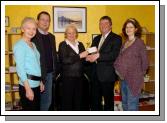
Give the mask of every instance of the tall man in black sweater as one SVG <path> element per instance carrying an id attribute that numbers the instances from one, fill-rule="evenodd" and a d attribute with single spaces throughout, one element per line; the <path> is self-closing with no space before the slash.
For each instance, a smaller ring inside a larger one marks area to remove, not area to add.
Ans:
<path id="1" fill-rule="evenodd" d="M 55 36 L 52 34 L 48 32 L 48 31 L 50 24 L 51 19 L 49 13 L 45 11 L 41 11 L 37 16 L 37 23 L 38 27 L 36 35 L 33 39 L 33 41 L 35 44 L 37 48 L 40 53 L 40 61 L 41 67 L 42 79 L 44 83 L 45 87 L 45 89 L 43 93 L 41 93 L 40 108 L 41 111 L 45 111 L 49 110 L 50 104 L 51 106 L 52 98 L 52 87 L 53 79 L 52 79 L 56 72 L 57 68 L 56 69 L 57 63 L 56 46 L 55 40 Z"/>

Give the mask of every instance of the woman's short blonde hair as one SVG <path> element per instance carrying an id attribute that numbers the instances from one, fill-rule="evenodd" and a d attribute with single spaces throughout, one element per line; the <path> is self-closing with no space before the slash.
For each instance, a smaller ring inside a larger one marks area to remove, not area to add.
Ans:
<path id="1" fill-rule="evenodd" d="M 76 38 L 78 38 L 78 31 L 75 25 L 71 24 L 67 26 L 65 30 L 65 35 L 64 35 L 66 39 L 67 37 L 67 33 L 69 29 L 73 29 L 76 33 Z"/>
<path id="2" fill-rule="evenodd" d="M 35 24 L 37 28 L 37 25 L 35 19 L 31 17 L 26 17 L 22 20 L 21 24 L 21 28 L 23 28 L 27 22 L 30 22 Z"/>

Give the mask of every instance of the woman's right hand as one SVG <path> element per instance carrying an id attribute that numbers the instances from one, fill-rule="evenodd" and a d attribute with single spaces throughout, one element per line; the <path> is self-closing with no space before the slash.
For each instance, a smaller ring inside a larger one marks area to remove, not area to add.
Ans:
<path id="1" fill-rule="evenodd" d="M 31 101 L 35 100 L 34 99 L 34 93 L 31 88 L 27 89 L 26 90 L 26 97 Z"/>
<path id="2" fill-rule="evenodd" d="M 24 83 L 24 87 L 26 92 L 26 97 L 31 101 L 35 100 L 34 99 L 34 93 L 31 88 L 28 82 L 28 81 L 27 79 Z"/>
<path id="3" fill-rule="evenodd" d="M 88 51 L 84 51 L 78 55 L 80 55 L 80 58 L 83 58 L 87 57 L 88 53 Z"/>

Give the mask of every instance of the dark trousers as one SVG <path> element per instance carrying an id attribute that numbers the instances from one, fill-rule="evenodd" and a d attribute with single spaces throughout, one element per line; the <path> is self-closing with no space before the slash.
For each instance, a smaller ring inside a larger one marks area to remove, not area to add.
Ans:
<path id="1" fill-rule="evenodd" d="M 103 111 L 101 110 L 108 111 L 114 111 L 114 86 L 115 82 L 102 82 L 97 79 L 98 78 L 95 78 L 91 85 L 91 95 L 92 99 L 91 100 L 91 110 L 96 111 Z M 104 107 L 102 104 L 102 96 L 104 100 Z"/>
<path id="2" fill-rule="evenodd" d="M 83 90 L 83 82 L 82 78 L 72 77 L 63 77 L 62 82 L 62 106 L 61 110 L 66 111 L 78 111 L 82 110 L 82 106 Z"/>
<path id="3" fill-rule="evenodd" d="M 34 99 L 35 100 L 31 101 L 26 97 L 26 92 L 24 86 L 20 85 L 19 84 L 19 89 L 20 101 L 22 108 L 22 110 L 27 111 L 39 111 L 40 109 L 40 87 L 32 88 L 32 89 L 34 93 Z"/>

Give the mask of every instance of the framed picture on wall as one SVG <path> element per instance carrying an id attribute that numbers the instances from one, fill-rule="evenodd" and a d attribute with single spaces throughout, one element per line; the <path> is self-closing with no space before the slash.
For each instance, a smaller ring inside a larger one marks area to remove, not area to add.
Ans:
<path id="1" fill-rule="evenodd" d="M 53 9 L 53 26 L 54 32 L 65 32 L 65 28 L 70 24 L 74 24 L 78 30 L 78 32 L 85 33 L 86 33 L 87 29 L 87 25 L 86 21 L 87 17 L 87 13 L 85 12 L 87 12 L 86 7 L 62 7 L 54 6 Z"/>
<path id="2" fill-rule="evenodd" d="M 101 34 L 92 34 L 92 38 L 91 41 L 86 42 L 86 48 L 90 47 L 94 38 L 99 35 Z"/>
<path id="3" fill-rule="evenodd" d="M 9 16 L 5 16 L 5 27 L 8 27 L 9 25 Z"/>
<path id="4" fill-rule="evenodd" d="M 93 40 L 96 36 L 101 35 L 99 34 L 92 34 L 92 42 Z"/>

